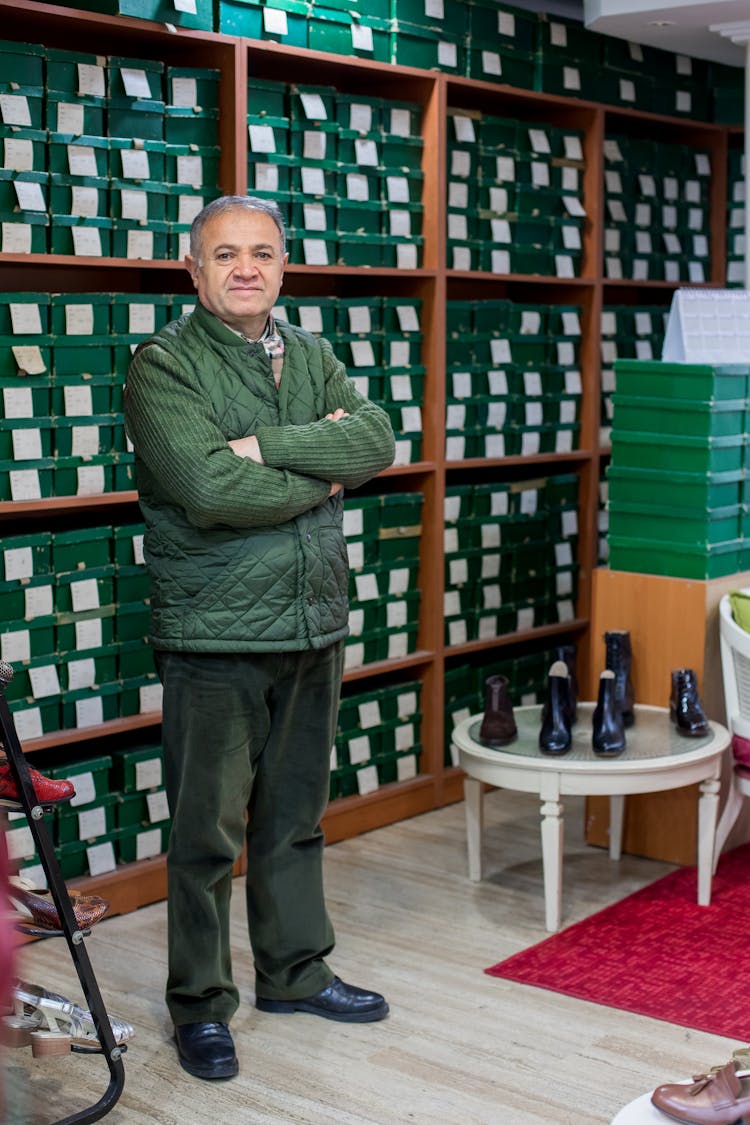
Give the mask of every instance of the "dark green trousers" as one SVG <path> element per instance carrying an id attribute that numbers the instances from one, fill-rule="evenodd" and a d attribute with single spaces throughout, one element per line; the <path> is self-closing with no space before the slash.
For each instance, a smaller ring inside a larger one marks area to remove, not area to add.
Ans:
<path id="1" fill-rule="evenodd" d="M 247 841 L 246 897 L 249 934 L 254 958 L 257 996 L 274 999 L 299 999 L 327 986 L 333 975 L 323 959 L 333 948 L 334 934 L 324 903 L 322 864 L 324 842 L 320 823 L 328 798 L 330 755 L 335 733 L 343 664 L 343 641 L 324 649 L 296 653 L 224 654 L 154 653 L 163 686 L 163 739 L 166 786 L 172 822 L 167 862 L 169 967 L 166 998 L 174 1023 L 228 1021 L 240 1003 L 232 977 L 229 919 L 232 869 Z"/>

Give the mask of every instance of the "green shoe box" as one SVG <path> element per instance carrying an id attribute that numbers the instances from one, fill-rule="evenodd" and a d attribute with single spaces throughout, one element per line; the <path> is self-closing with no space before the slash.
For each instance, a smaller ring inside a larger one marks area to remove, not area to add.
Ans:
<path id="1" fill-rule="evenodd" d="M 90 875 L 99 875 L 116 870 L 117 863 L 116 843 L 117 839 L 117 829 L 91 841 L 76 840 L 55 847 L 55 853 L 63 878 L 70 879 Z"/>
<path id="2" fill-rule="evenodd" d="M 167 146 L 165 140 L 151 140 L 139 138 L 137 142 L 129 137 L 113 137 L 107 140 L 109 156 L 109 176 L 113 179 L 159 182 L 167 182 L 166 167 L 166 152 Z"/>
<path id="3" fill-rule="evenodd" d="M 128 180 L 110 179 L 110 216 L 116 220 L 128 220 L 151 226 L 153 220 L 164 221 L 167 217 L 167 205 L 168 185 L 153 181 L 141 181 L 137 185 Z"/>
<path id="4" fill-rule="evenodd" d="M 147 640 L 150 628 L 150 611 L 148 603 L 143 599 L 135 602 L 123 603 L 118 604 L 115 622 L 116 633 L 118 642 L 141 641 Z"/>
<path id="5" fill-rule="evenodd" d="M 610 500 L 622 503 L 651 506 L 665 505 L 683 510 L 699 512 L 730 506 L 744 501 L 745 469 L 726 472 L 711 472 L 679 473 L 668 470 L 656 470 L 640 467 L 624 467 L 611 464 L 607 470 Z"/>
<path id="6" fill-rule="evenodd" d="M 52 418 L 23 418 L 0 419 L 0 460 L 15 460 L 22 468 L 25 461 L 34 461 L 52 456 Z"/>
<path id="7" fill-rule="evenodd" d="M 95 99 L 103 105 L 106 99 L 106 70 L 100 55 L 90 53 L 53 48 L 46 48 L 46 85 L 48 93 L 63 94 L 70 99 L 84 97 Z"/>
<path id="8" fill-rule="evenodd" d="M 111 56 L 107 60 L 107 92 L 109 100 L 116 99 L 126 99 L 153 101 L 164 101 L 164 88 L 163 84 L 165 64 L 161 61 Z"/>
<path id="9" fill-rule="evenodd" d="M 74 457 L 59 457 L 55 458 L 54 477 L 54 496 L 73 496 L 102 495 L 112 491 L 114 454 L 103 454 L 98 456 L 91 456 L 86 458 Z"/>
<path id="10" fill-rule="evenodd" d="M 702 437 L 720 437 L 745 434 L 747 417 L 747 400 L 699 400 L 681 401 L 653 396 L 634 396 L 615 394 L 612 399 L 615 412 L 615 425 L 618 430 L 654 432 Z"/>
<path id="11" fill-rule="evenodd" d="M 44 83 L 44 70 L 47 51 L 43 45 L 22 43 L 8 40 L 0 40 L 0 71 L 3 76 L 0 89 L 14 92 L 17 87 L 27 85 L 42 87 Z"/>
<path id="12" fill-rule="evenodd" d="M 248 95 L 247 104 L 247 113 L 259 116 L 286 117 L 288 113 L 287 97 L 288 87 L 286 83 L 272 80 L 262 79 L 252 75 L 248 77 L 247 90 Z"/>
<path id="13" fill-rule="evenodd" d="M 130 863 L 152 858 L 166 853 L 167 849 L 171 824 L 170 819 L 145 827 L 128 827 L 117 830 L 117 846 L 119 863 Z"/>
<path id="14" fill-rule="evenodd" d="M 110 295 L 101 293 L 74 293 L 72 294 L 52 294 L 50 298 L 50 321 L 51 331 L 55 336 L 68 337 L 87 337 L 107 337 L 111 328 L 109 315 Z M 100 346 L 101 340 L 96 340 L 96 347 Z"/>
<path id="15" fill-rule="evenodd" d="M 212 189 L 216 188 L 219 182 L 219 167 L 220 149 L 216 146 L 210 146 L 167 144 L 165 149 L 166 155 L 166 179 L 168 183 L 188 184 L 197 188 L 208 187 Z"/>
<path id="16" fill-rule="evenodd" d="M 51 413 L 51 377 L 47 374 L 36 376 L 18 374 L 8 376 L 0 374 L 0 423 L 21 417 L 45 417 Z"/>
<path id="17" fill-rule="evenodd" d="M 42 254 L 48 251 L 48 227 L 51 221 L 47 214 L 30 211 L 19 211 L 14 213 L 0 212 L 0 252 L 7 253 Z"/>
<path id="18" fill-rule="evenodd" d="M 55 387 L 68 386 L 72 377 L 77 377 L 82 392 L 92 383 L 95 376 L 110 376 L 113 363 L 113 353 L 110 335 L 98 337 L 92 334 L 82 341 L 81 337 L 71 336 L 57 337 L 52 350 L 52 365 Z M 107 413 L 108 405 L 98 410 L 89 409 L 88 402 L 93 396 L 83 394 L 80 401 L 86 404 L 80 410 L 62 409 L 54 412 L 68 414 Z M 67 405 L 73 407 L 76 398 L 68 392 Z"/>
<path id="19" fill-rule="evenodd" d="M 109 565 L 112 561 L 111 547 L 112 535 L 111 524 L 92 528 L 81 528 L 71 531 L 54 532 L 52 536 L 52 571 L 58 573 L 83 569 L 90 569 Z"/>
<path id="20" fill-rule="evenodd" d="M 435 31 L 447 31 L 456 35 L 464 35 L 468 30 L 468 11 L 469 5 L 458 0 L 444 0 L 438 5 L 425 0 L 391 0 L 390 14 L 400 25 L 404 22 Z"/>
<path id="21" fill-rule="evenodd" d="M 116 719 L 119 713 L 119 705 L 120 685 L 118 681 L 89 688 L 84 688 L 63 693 L 61 699 L 62 729 L 75 729 L 91 727 Z"/>
<path id="22" fill-rule="evenodd" d="M 150 713 L 158 714 L 161 709 L 162 691 L 162 686 L 155 672 L 153 673 L 135 677 L 121 681 L 122 689 L 120 699 L 120 716 L 125 717 L 139 714 Z"/>
<path id="23" fill-rule="evenodd" d="M 112 768 L 111 777 L 113 790 L 123 795 L 143 794 L 147 790 L 154 790 L 163 788 L 163 750 L 159 744 L 116 750 L 112 754 Z M 137 821 L 129 820 L 130 824 L 149 818 L 141 816 Z"/>
<path id="24" fill-rule="evenodd" d="M 26 501 L 47 498 L 53 495 L 53 483 L 54 461 L 51 457 L 24 464 L 14 461 L 0 461 L 0 500 Z"/>
<path id="25" fill-rule="evenodd" d="M 57 651 L 61 653 L 99 649 L 111 645 L 114 640 L 114 622 L 115 606 L 110 605 L 94 610 L 75 613 L 57 614 L 55 622 L 55 641 Z"/>
<path id="26" fill-rule="evenodd" d="M 51 777 L 57 779 L 68 779 L 73 782 L 76 792 L 69 802 L 69 807 L 74 808 L 90 804 L 99 798 L 110 794 L 111 790 L 109 777 L 112 764 L 111 756 L 107 754 L 83 759 L 74 759 L 61 764 L 48 767 L 44 771 Z"/>
<path id="27" fill-rule="evenodd" d="M 117 678 L 117 646 L 110 645 L 102 648 L 66 653 L 58 657 L 59 682 L 63 692 L 74 691 L 84 688 L 93 688 L 97 685 L 113 683 Z"/>
<path id="28" fill-rule="evenodd" d="M 610 566 L 616 570 L 702 580 L 731 575 L 744 570 L 743 540 L 737 539 L 709 545 L 677 543 L 661 539 L 627 538 L 609 534 Z"/>
<path id="29" fill-rule="evenodd" d="M 112 256 L 119 259 L 138 260 L 162 260 L 168 258 L 168 247 L 169 225 L 166 221 L 150 220 L 146 226 L 138 220 L 114 219 L 112 223 Z"/>
<path id="30" fill-rule="evenodd" d="M 356 239 L 362 236 L 374 236 L 378 245 L 381 235 L 385 233 L 384 228 L 386 217 L 386 204 L 378 200 L 354 201 L 339 197 L 339 201 L 336 210 L 335 226 L 340 236 L 349 235 L 355 235 L 355 247 L 357 244 Z M 349 244 L 347 239 L 345 253 L 352 258 L 357 251 L 349 249 Z"/>
<path id="31" fill-rule="evenodd" d="M 46 334 L 49 330 L 49 317 L 50 295 L 45 293 L 23 292 L 7 292 L 0 295 L 0 337 L 9 337 L 15 335 L 23 335 Z"/>
<path id="32" fill-rule="evenodd" d="M 744 435 L 732 435 L 724 437 L 706 437 L 632 431 L 612 430 L 612 464 L 618 467 L 645 468 L 693 473 L 708 472 L 728 472 L 743 468 L 745 440 Z"/>
<path id="33" fill-rule="evenodd" d="M 81 257 L 112 257 L 112 220 L 105 217 L 84 217 L 66 214 L 51 214 L 50 249 L 53 254 L 73 255 Z"/>
<path id="34" fill-rule="evenodd" d="M 219 106 L 219 92 L 220 70 L 213 68 L 199 67 L 167 66 L 165 73 L 165 97 L 169 109 L 180 108 L 197 108 L 201 110 L 217 110 Z"/>
<path id="35" fill-rule="evenodd" d="M 476 40 L 470 44 L 466 50 L 466 77 L 481 81 L 498 83 L 524 89 L 535 89 L 537 65 L 534 55 L 530 52 L 526 55 L 496 47 L 493 41 Z"/>
<path id="36" fill-rule="evenodd" d="M 298 297 L 288 304 L 289 315 L 295 318 L 289 322 L 300 326 L 311 333 L 322 335 L 329 338 L 336 333 L 337 297 L 311 297 Z"/>
<path id="37" fill-rule="evenodd" d="M 164 138 L 167 143 L 181 145 L 193 143 L 202 146 L 217 146 L 219 142 L 219 110 L 166 105 L 164 117 Z"/>
<path id="38" fill-rule="evenodd" d="M 745 508 L 739 504 L 726 507 L 693 512 L 683 509 L 676 509 L 662 505 L 650 507 L 638 504 L 629 504 L 610 499 L 608 506 L 610 534 L 622 541 L 630 539 L 666 539 L 675 543 L 698 545 L 721 543 L 742 537 L 742 517 Z"/>
<path id="39" fill-rule="evenodd" d="M 391 61 L 399 65 L 431 70 L 438 70 L 460 75 L 465 75 L 465 45 L 461 33 L 454 34 L 447 30 L 437 30 L 433 27 L 422 26 L 399 19 L 394 21 L 391 51 Z"/>
<path id="40" fill-rule="evenodd" d="M 55 837 L 58 846 L 78 841 L 87 842 L 109 835 L 116 828 L 116 813 L 118 797 L 114 794 L 106 794 L 99 797 L 91 804 L 75 807 L 65 804 L 58 805 L 55 814 Z"/>
<path id="41" fill-rule="evenodd" d="M 312 50 L 374 60 L 385 63 L 390 63 L 391 20 L 371 14 L 339 10 L 333 7 L 321 7 L 316 3 L 311 6 L 307 29 L 307 47 Z"/>
<path id="42" fill-rule="evenodd" d="M 290 243 L 289 248 L 289 263 L 294 264 L 319 265 L 335 265 L 337 261 L 338 240 L 336 231 L 318 232 L 300 232 L 293 228 L 289 228 Z"/>
<path id="43" fill-rule="evenodd" d="M 504 50 L 522 53 L 535 51 L 538 19 L 534 13 L 512 6 L 472 0 L 469 9 L 469 26 L 470 40 L 475 43 L 499 44 Z"/>
<path id="44" fill-rule="evenodd" d="M 660 362 L 622 359 L 614 363 L 618 394 L 653 396 L 675 400 L 702 401 L 730 401 L 747 397 L 750 368 L 746 365 L 673 364 Z"/>
<path id="45" fill-rule="evenodd" d="M 118 674 L 121 679 L 128 680 L 153 674 L 155 670 L 152 650 L 145 639 L 140 640 L 124 642 L 119 645 L 118 658 Z"/>
<path id="46" fill-rule="evenodd" d="M 342 129 L 349 129 L 364 133 L 377 132 L 383 132 L 383 113 L 385 102 L 383 98 L 339 92 L 336 99 L 335 108 L 336 119 Z M 333 4 L 327 6 L 332 9 Z"/>
<path id="47" fill-rule="evenodd" d="M 113 335 L 119 338 L 119 342 L 136 343 L 158 331 L 171 320 L 171 298 L 162 294 L 139 294 L 125 293 L 113 295 L 111 309 L 111 328 Z"/>
<path id="48" fill-rule="evenodd" d="M 164 133 L 165 103 L 161 100 L 153 100 L 119 97 L 110 97 L 107 106 L 107 135 L 111 138 L 129 138 L 134 136 L 145 140 L 164 141 Z"/>
<path id="49" fill-rule="evenodd" d="M 217 16 L 219 32 L 252 39 L 267 40 L 297 47 L 307 48 L 308 15 L 313 5 L 306 0 L 274 0 L 267 2 L 260 0 L 219 0 Z"/>
<path id="50" fill-rule="evenodd" d="M 115 492 L 136 490 L 135 461 L 134 454 L 129 452 L 119 452 L 114 455 L 113 478 L 112 486 Z"/>
<path id="51" fill-rule="evenodd" d="M 143 564 L 123 565 L 118 563 L 115 575 L 115 599 L 119 604 L 142 601 L 150 598 L 150 580 L 147 572 Z"/>
<path id="52" fill-rule="evenodd" d="M 48 150 L 49 172 L 65 175 L 102 178 L 107 176 L 109 153 L 109 141 L 106 137 L 95 135 L 77 135 L 50 132 L 49 137 Z"/>
<path id="53" fill-rule="evenodd" d="M 114 603 L 114 563 L 104 566 L 56 574 L 56 600 L 55 609 L 57 613 L 66 614 L 94 611 Z"/>
<path id="54" fill-rule="evenodd" d="M 113 527 L 113 534 L 112 538 L 114 554 L 114 560 L 118 568 L 126 568 L 136 565 L 143 566 L 143 542 L 145 530 L 145 523 L 132 524 Z"/>
<path id="55" fill-rule="evenodd" d="M 41 130 L 44 126 L 43 114 L 44 110 L 44 88 L 40 85 L 21 84 L 17 86 L 14 83 L 10 92 L 3 93 L 3 100 L 0 104 L 0 117 L 5 127 L 18 127 L 35 130 Z"/>

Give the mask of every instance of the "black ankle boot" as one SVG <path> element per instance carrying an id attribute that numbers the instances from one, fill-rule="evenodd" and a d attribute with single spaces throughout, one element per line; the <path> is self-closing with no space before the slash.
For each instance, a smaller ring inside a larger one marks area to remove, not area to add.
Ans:
<path id="1" fill-rule="evenodd" d="M 630 633 L 626 630 L 616 630 L 604 633 L 606 652 L 606 669 L 613 671 L 616 679 L 616 695 L 617 707 L 622 714 L 625 728 L 634 724 L 634 691 L 631 677 L 632 655 Z"/>
<path id="2" fill-rule="evenodd" d="M 678 669 L 671 672 L 670 719 L 675 722 L 679 733 L 691 737 L 700 737 L 709 734 L 709 725 L 698 692 L 697 676 L 692 669 Z"/>
<path id="3" fill-rule="evenodd" d="M 603 756 L 617 756 L 625 749 L 626 743 L 623 716 L 617 705 L 616 694 L 616 676 L 611 670 L 605 670 L 600 677 L 598 701 L 593 713 L 592 726 L 592 742 L 594 751 Z"/>
<path id="4" fill-rule="evenodd" d="M 542 713 L 542 724 L 539 737 L 539 747 L 545 754 L 563 754 L 570 748 L 572 740 L 572 711 L 573 705 L 568 667 L 564 661 L 560 660 L 553 663 L 549 671 L 547 686 L 547 696 Z"/>
<path id="5" fill-rule="evenodd" d="M 554 650 L 555 654 L 555 660 L 564 662 L 567 668 L 570 679 L 570 690 L 571 712 L 572 722 L 575 723 L 577 716 L 578 685 L 576 673 L 576 647 L 572 644 L 560 645 Z"/>
<path id="6" fill-rule="evenodd" d="M 479 733 L 479 741 L 490 748 L 499 748 L 511 742 L 517 735 L 517 729 L 508 692 L 508 679 L 501 675 L 492 675 L 485 680 L 485 709 Z"/>

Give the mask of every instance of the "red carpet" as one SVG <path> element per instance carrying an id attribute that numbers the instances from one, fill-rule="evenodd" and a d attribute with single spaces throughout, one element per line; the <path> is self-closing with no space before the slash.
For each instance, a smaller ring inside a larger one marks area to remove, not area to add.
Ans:
<path id="1" fill-rule="evenodd" d="M 486 970 L 492 975 L 750 1043 L 750 973 L 746 973 L 750 951 L 750 844 L 745 844 L 723 856 L 714 879 L 711 906 L 697 906 L 697 869 L 683 867 L 620 901 Z"/>

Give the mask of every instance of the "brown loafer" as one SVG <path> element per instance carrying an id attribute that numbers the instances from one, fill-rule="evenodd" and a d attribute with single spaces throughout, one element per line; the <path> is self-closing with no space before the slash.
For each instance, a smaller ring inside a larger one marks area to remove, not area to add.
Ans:
<path id="1" fill-rule="evenodd" d="M 663 1113 L 675 1120 L 690 1125 L 737 1125 L 742 1122 L 750 1122 L 750 1080 L 742 1080 L 737 1076 L 735 1059 L 724 1066 L 704 1075 L 695 1076 L 692 1084 L 665 1084 L 655 1090 L 651 1098 L 652 1104 Z"/>

